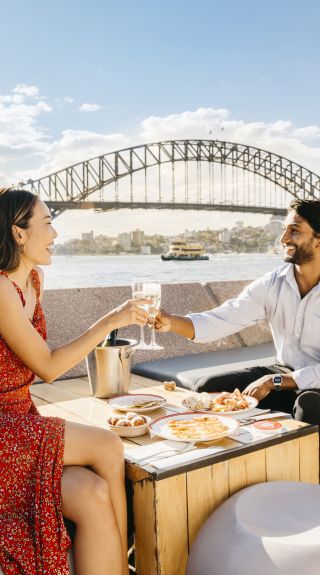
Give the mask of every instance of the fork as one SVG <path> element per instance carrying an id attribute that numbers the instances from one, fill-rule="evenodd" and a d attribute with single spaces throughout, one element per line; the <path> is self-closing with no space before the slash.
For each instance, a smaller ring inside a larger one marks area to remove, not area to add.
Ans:
<path id="1" fill-rule="evenodd" d="M 134 463 L 140 463 L 138 464 L 148 463 L 169 457 L 172 455 L 176 455 L 185 453 L 195 448 L 195 444 L 193 442 L 182 448 L 176 448 L 172 447 L 160 452 L 153 455 L 145 456 L 141 458 L 137 459 L 135 459 Z"/>

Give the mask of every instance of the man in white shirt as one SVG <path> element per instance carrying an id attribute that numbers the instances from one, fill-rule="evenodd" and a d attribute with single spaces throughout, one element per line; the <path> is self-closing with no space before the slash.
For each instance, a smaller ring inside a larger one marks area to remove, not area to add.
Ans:
<path id="1" fill-rule="evenodd" d="M 228 301 L 213 310 L 181 316 L 160 312 L 155 326 L 158 331 L 171 331 L 197 342 L 208 342 L 233 334 L 265 317 L 269 322 L 277 353 L 277 363 L 271 366 L 255 367 L 214 377 L 199 384 L 198 391 L 230 391 L 237 387 L 242 391 L 257 398 L 261 407 L 268 407 L 293 412 L 297 418 L 312 422 L 316 419 L 320 424 L 320 201 L 295 199 L 291 202 L 285 222 L 281 240 L 284 250 L 284 259 L 286 263 L 247 286 L 237 298 Z"/>

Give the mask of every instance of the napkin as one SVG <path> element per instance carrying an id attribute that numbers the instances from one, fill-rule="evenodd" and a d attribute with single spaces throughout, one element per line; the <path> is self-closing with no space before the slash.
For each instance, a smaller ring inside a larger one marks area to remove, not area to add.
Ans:
<path id="1" fill-rule="evenodd" d="M 237 431 L 229 436 L 234 440 L 241 443 L 246 444 L 259 440 L 264 439 L 268 439 L 268 437 L 273 437 L 276 435 L 280 435 L 284 432 L 289 431 L 284 425 L 280 430 L 276 430 L 272 433 L 264 433 L 250 425 L 244 425 L 239 427 Z"/>
<path id="2" fill-rule="evenodd" d="M 175 465 L 179 465 L 210 456 L 222 451 L 225 451 L 225 448 L 217 446 L 216 447 L 204 448 L 197 448 L 196 446 L 194 450 L 188 452 L 175 455 L 154 461 L 149 464 L 156 469 L 164 469 Z"/>
<path id="3" fill-rule="evenodd" d="M 151 466 L 158 469 L 164 469 L 168 467 L 185 463 L 220 452 L 225 450 L 225 448 L 220 446 L 216 446 L 205 448 L 199 448 L 195 446 L 192 446 L 192 450 L 184 453 L 174 453 L 166 455 L 169 448 L 184 449 L 190 446 L 190 443 L 184 442 L 179 442 L 171 440 L 165 440 L 163 441 L 142 446 L 127 454 L 126 458 L 132 462 L 139 464 L 140 459 L 145 458 L 143 464 Z M 158 460 L 153 460 L 154 456 L 163 454 L 163 458 Z M 150 458 L 150 464 L 148 461 L 148 455 Z"/>
<path id="4" fill-rule="evenodd" d="M 134 462 L 138 461 L 143 458 L 147 458 L 149 455 L 151 459 L 154 456 L 165 452 L 171 448 L 176 449 L 182 449 L 186 448 L 188 444 L 185 442 L 180 442 L 172 440 L 165 440 L 163 441 L 159 441 L 156 443 L 147 444 L 135 449 L 127 454 L 127 458 Z"/>

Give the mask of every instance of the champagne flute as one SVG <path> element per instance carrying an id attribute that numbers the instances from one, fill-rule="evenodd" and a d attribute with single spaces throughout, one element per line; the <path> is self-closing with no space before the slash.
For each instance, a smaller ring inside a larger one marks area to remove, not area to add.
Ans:
<path id="1" fill-rule="evenodd" d="M 150 299 L 151 303 L 149 307 L 149 315 L 153 320 L 151 340 L 150 344 L 147 349 L 159 350 L 164 348 L 156 343 L 155 338 L 155 333 L 154 324 L 155 318 L 160 307 L 161 299 L 161 283 L 157 281 L 150 280 L 146 280 L 143 285 L 143 290 L 144 298 Z"/>
<path id="2" fill-rule="evenodd" d="M 140 299 L 145 299 L 143 288 L 145 279 L 141 278 L 134 278 L 132 282 L 132 297 L 137 300 Z M 149 345 L 146 344 L 144 338 L 144 330 L 142 324 L 140 327 L 140 340 L 138 344 L 135 349 L 139 349 L 144 350 L 149 348 Z M 145 305 L 140 306 L 147 311 L 149 307 L 149 304 L 145 304 Z"/>

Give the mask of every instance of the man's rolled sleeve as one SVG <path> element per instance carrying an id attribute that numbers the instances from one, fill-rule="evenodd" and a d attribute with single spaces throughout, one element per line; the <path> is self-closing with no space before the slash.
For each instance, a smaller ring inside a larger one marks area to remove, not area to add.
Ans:
<path id="1" fill-rule="evenodd" d="M 263 278 L 262 280 L 257 280 L 248 285 L 238 297 L 228 300 L 219 306 L 213 309 L 199 313 L 191 313 L 186 315 L 192 322 L 194 326 L 195 334 L 193 341 L 197 343 L 204 343 L 214 341 L 226 337 L 254 324 L 258 321 L 265 318 L 266 313 L 265 308 L 265 299 L 267 291 L 267 285 Z"/>
<path id="2" fill-rule="evenodd" d="M 214 339 L 219 339 L 218 333 L 215 338 L 212 334 L 212 318 L 209 318 L 202 313 L 193 313 L 185 315 L 192 321 L 194 328 L 195 335 L 192 341 L 196 343 L 205 343 L 210 342 Z"/>
<path id="3" fill-rule="evenodd" d="M 320 388 L 320 364 L 315 364 L 317 365 L 305 367 L 292 372 L 292 376 L 297 385 L 300 390 Z"/>

